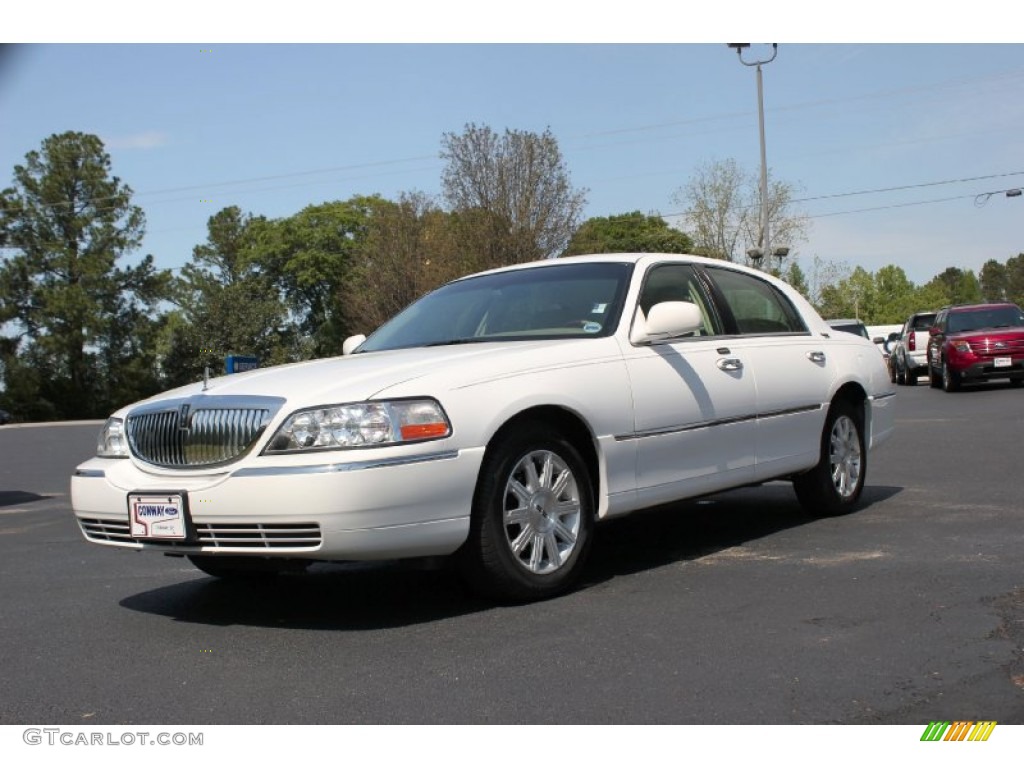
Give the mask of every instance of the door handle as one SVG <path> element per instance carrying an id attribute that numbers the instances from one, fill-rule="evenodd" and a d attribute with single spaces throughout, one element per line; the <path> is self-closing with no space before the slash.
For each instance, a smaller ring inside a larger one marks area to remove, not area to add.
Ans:
<path id="1" fill-rule="evenodd" d="M 732 372 L 741 370 L 743 366 L 742 362 L 738 359 L 734 358 L 722 358 L 717 361 L 717 366 L 721 371 Z"/>
<path id="2" fill-rule="evenodd" d="M 825 353 L 821 351 L 807 351 L 807 357 L 811 362 L 820 364 L 825 362 L 826 358 Z"/>

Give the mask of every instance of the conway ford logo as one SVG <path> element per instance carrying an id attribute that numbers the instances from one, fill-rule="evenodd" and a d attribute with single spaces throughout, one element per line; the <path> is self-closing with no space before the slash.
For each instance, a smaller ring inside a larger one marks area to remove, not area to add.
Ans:
<path id="1" fill-rule="evenodd" d="M 151 504 L 140 504 L 137 508 L 137 515 L 141 518 L 153 517 L 170 518 L 174 518 L 178 516 L 179 512 L 178 508 L 173 505 Z"/>

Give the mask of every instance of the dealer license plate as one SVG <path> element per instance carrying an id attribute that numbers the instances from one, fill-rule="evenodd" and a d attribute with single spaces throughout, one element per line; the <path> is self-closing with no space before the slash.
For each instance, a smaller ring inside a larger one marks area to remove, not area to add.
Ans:
<path id="1" fill-rule="evenodd" d="M 995 357 L 994 360 L 994 367 L 1012 367 L 1012 357 Z"/>
<path id="2" fill-rule="evenodd" d="M 131 534 L 132 538 L 150 540 L 181 540 L 186 538 L 186 516 L 184 498 L 183 494 L 129 494 L 128 499 Z"/>

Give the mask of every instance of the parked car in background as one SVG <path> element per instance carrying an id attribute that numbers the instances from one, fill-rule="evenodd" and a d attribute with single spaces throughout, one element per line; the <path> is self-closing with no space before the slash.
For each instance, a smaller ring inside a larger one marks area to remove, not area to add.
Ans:
<path id="1" fill-rule="evenodd" d="M 937 312 L 928 311 L 912 314 L 904 324 L 897 340 L 890 346 L 890 361 L 893 381 L 900 385 L 916 385 L 919 375 L 928 374 L 928 353 L 929 331 L 934 324 Z"/>
<path id="2" fill-rule="evenodd" d="M 858 319 L 844 318 L 842 319 L 830 319 L 826 321 L 831 328 L 848 333 L 854 334 L 870 340 L 871 338 L 866 326 L 863 322 Z"/>
<path id="3" fill-rule="evenodd" d="M 345 356 L 261 369 L 196 383 L 120 409 L 109 418 L 99 436 L 96 456 L 78 467 L 71 481 L 71 504 L 85 539 L 96 544 L 184 557 L 211 576 L 240 579 L 299 569 L 314 561 L 373 560 L 451 555 L 471 588 L 512 601 L 547 597 L 567 589 L 580 574 L 598 522 L 662 503 L 783 479 L 792 481 L 799 501 L 812 516 L 849 511 L 862 493 L 869 452 L 894 432 L 895 391 L 870 340 L 832 331 L 798 292 L 766 273 L 713 259 L 669 254 L 613 254 L 549 260 L 482 273 L 451 282 L 415 302 L 369 336 L 346 339 Z"/>
<path id="4" fill-rule="evenodd" d="M 4 425 L 10 423 L 12 419 L 12 417 L 10 413 L 4 410 L 0 409 L 0 425 Z"/>
<path id="5" fill-rule="evenodd" d="M 832 319 L 825 321 L 832 329 L 860 336 L 873 342 L 887 365 L 888 351 L 886 348 L 887 339 L 882 335 L 877 335 L 873 336 L 866 325 L 860 319 L 845 318 L 841 319 Z"/>
<path id="6" fill-rule="evenodd" d="M 1024 384 L 1024 313 L 1017 305 L 1008 303 L 989 303 L 946 307 L 939 311 L 929 335 L 928 352 L 930 385 L 950 392 L 958 390 L 962 383 L 1007 378 L 1015 385 Z"/>

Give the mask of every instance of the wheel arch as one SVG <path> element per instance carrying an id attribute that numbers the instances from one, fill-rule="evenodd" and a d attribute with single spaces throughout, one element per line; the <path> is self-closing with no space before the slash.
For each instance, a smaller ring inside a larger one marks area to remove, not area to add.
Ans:
<path id="1" fill-rule="evenodd" d="M 553 405 L 540 405 L 527 408 L 506 419 L 488 440 L 481 467 L 485 467 L 492 452 L 503 437 L 526 423 L 536 423 L 552 428 L 564 437 L 580 454 L 586 465 L 595 504 L 595 514 L 597 518 L 601 517 L 607 504 L 606 483 L 595 435 L 585 419 L 574 411 L 563 406 Z M 480 476 L 477 480 L 477 490 L 480 486 Z"/>
<path id="2" fill-rule="evenodd" d="M 845 383 L 834 393 L 830 404 L 842 401 L 849 403 L 853 408 L 859 421 L 859 425 L 867 438 L 870 433 L 870 417 L 867 394 L 862 385 L 857 382 L 851 381 Z"/>

